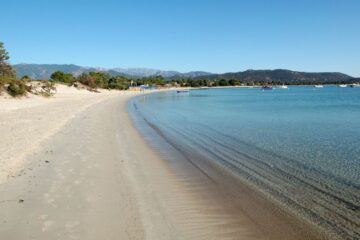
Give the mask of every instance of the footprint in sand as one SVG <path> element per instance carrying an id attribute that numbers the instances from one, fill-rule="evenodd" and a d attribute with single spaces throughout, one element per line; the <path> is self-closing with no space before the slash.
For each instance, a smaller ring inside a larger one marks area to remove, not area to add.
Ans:
<path id="1" fill-rule="evenodd" d="M 42 232 L 44 232 L 48 230 L 54 223 L 54 222 L 50 220 L 46 220 L 48 221 L 43 222 Z"/>

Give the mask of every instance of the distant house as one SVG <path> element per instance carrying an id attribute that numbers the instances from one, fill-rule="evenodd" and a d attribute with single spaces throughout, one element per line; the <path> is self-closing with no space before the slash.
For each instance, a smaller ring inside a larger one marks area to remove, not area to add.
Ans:
<path id="1" fill-rule="evenodd" d="M 144 89 L 139 86 L 130 86 L 128 90 L 131 91 L 143 91 Z"/>

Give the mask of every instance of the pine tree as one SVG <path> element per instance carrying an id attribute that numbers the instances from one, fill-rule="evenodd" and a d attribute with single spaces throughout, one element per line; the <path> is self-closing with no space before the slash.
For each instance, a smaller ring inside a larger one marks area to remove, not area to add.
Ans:
<path id="1" fill-rule="evenodd" d="M 9 58 L 9 54 L 8 53 L 4 47 L 4 45 L 1 41 L 0 43 L 0 86 L 10 81 L 10 80 L 14 80 L 16 77 L 15 71 L 14 70 L 10 64 L 8 62 Z"/>

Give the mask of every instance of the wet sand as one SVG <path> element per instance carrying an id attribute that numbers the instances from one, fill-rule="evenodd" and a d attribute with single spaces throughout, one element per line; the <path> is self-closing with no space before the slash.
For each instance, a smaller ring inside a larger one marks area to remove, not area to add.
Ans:
<path id="1" fill-rule="evenodd" d="M 134 94 L 124 94 L 118 93 L 105 96 L 63 100 L 26 106 L 1 112 L 0 117 L 2 124 L 0 128 L 1 136 L 7 136 L 7 140 L 1 142 L 1 166 L 2 180 L 0 184 L 0 239 L 171 239 L 321 239 L 318 234 L 309 227 L 240 182 L 235 182 L 232 177 L 210 165 L 199 157 L 195 163 L 190 161 L 165 141 L 155 141 L 149 144 L 134 126 L 126 109 L 126 103 Z M 156 138 L 155 130 L 150 128 L 150 135 Z M 32 124 L 30 128 L 24 128 L 24 123 Z M 165 146 L 169 151 L 161 151 Z"/>

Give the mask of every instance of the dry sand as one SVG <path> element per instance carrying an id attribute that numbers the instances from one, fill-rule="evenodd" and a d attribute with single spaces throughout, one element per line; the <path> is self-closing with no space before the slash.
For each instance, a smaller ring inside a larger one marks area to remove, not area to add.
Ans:
<path id="1" fill-rule="evenodd" d="M 0 239 L 142 239 L 143 233 L 138 213 L 137 204 L 125 172 L 121 166 L 120 152 L 121 141 L 116 131 L 121 127 L 117 121 L 120 103 L 137 93 L 112 91 L 104 91 L 100 93 L 93 93 L 59 85 L 56 96 L 48 99 L 33 96 L 25 99 L 0 99 L 0 134 L 1 138 L 0 151 Z"/>
<path id="2" fill-rule="evenodd" d="M 264 213 L 257 205 L 249 204 L 250 209 L 238 209 L 234 212 L 233 205 L 214 195 L 221 193 L 215 183 L 188 162 L 179 163 L 171 163 L 172 156 L 161 156 L 149 146 L 133 126 L 126 110 L 126 101 L 137 93 L 127 92 L 104 92 L 97 94 L 65 87 L 60 87 L 56 97 L 48 99 L 34 97 L 20 100 L 8 99 L 0 99 L 0 239 L 13 240 L 40 239 L 90 239 L 152 239 L 156 240 L 167 239 L 313 239 L 312 235 L 303 235 L 284 223 L 288 218 L 279 219 L 278 214 Z M 264 214 L 269 220 L 280 224 L 282 230 L 276 231 L 264 228 L 249 212 L 258 212 L 257 216 Z"/>

